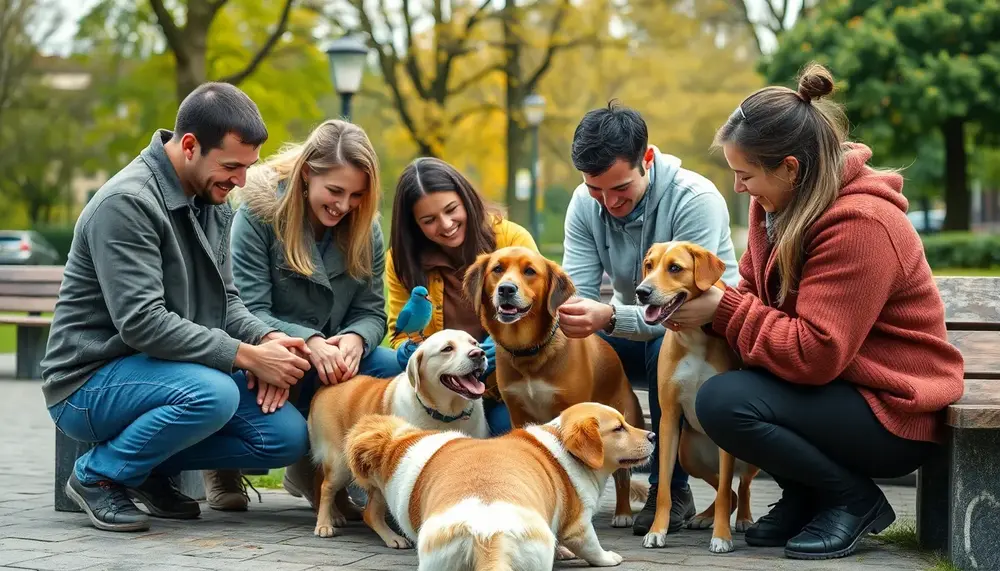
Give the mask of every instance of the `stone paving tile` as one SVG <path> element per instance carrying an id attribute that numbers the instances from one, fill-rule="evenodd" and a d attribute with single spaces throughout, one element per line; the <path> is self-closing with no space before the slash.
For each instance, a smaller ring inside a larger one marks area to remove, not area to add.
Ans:
<path id="1" fill-rule="evenodd" d="M 262 503 L 254 496 L 250 511 L 241 514 L 217 512 L 202 504 L 202 518 L 190 521 L 155 520 L 151 531 L 117 535 L 93 529 L 83 514 L 55 512 L 52 507 L 54 432 L 36 383 L 0 380 L 0 390 L 7 397 L 0 402 L 0 416 L 15 433 L 0 440 L 0 455 L 23 460 L 12 467 L 9 463 L 0 470 L 0 569 L 146 571 L 197 569 L 208 570 L 239 569 L 243 571 L 351 570 L 394 571 L 417 568 L 415 551 L 390 549 L 361 522 L 351 523 L 335 538 L 318 538 L 313 535 L 314 516 L 305 501 L 278 491 L 262 491 Z M 746 546 L 739 534 L 734 534 L 736 552 L 720 556 L 708 553 L 709 531 L 683 531 L 669 536 L 667 548 L 653 550 L 641 548 L 641 538 L 633 536 L 630 529 L 610 528 L 614 494 L 609 494 L 595 523 L 604 548 L 619 552 L 626 560 L 618 568 L 626 571 L 667 570 L 906 571 L 929 569 L 932 563 L 918 555 L 868 538 L 854 557 L 832 561 L 810 562 L 786 560 L 779 549 L 753 549 Z M 915 512 L 915 490 L 910 487 L 882 486 L 900 518 L 912 519 Z M 772 481 L 761 478 L 752 487 L 753 516 L 760 517 L 778 497 L 778 490 Z M 714 491 L 702 482 L 692 481 L 698 508 L 703 509 L 714 498 Z M 578 569 L 587 565 L 581 560 L 557 562 L 556 569 Z"/>

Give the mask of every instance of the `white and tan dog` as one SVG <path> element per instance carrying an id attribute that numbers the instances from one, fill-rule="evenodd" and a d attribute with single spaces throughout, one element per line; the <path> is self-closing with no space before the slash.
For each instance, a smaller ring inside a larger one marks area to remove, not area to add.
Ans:
<path id="1" fill-rule="evenodd" d="M 485 353 L 471 335 L 462 331 L 446 329 L 429 336 L 409 359 L 405 372 L 392 379 L 359 376 L 340 384 L 320 387 L 311 404 L 308 422 L 312 456 L 319 470 L 316 476 L 317 520 L 314 533 L 322 538 L 336 535 L 336 528 L 345 525 L 346 519 L 334 504 L 334 496 L 351 482 L 352 476 L 345 453 L 347 432 L 366 414 L 395 415 L 422 429 L 447 429 L 476 438 L 487 438 L 489 434 L 481 397 L 486 387 L 479 379 L 487 365 Z M 409 542 L 391 530 L 385 520 L 385 506 L 380 497 L 371 495 L 363 513 L 364 521 L 392 548 L 409 548 Z"/>
<path id="2" fill-rule="evenodd" d="M 712 485 L 717 491 L 716 500 L 690 522 L 689 527 L 714 529 L 709 549 L 713 554 L 733 551 L 730 519 L 734 502 L 736 506 L 736 529 L 743 532 L 752 522 L 750 507 L 750 484 L 760 469 L 735 458 L 719 447 L 705 434 L 696 414 L 696 396 L 701 385 L 712 376 L 739 367 L 739 356 L 733 352 L 724 338 L 708 335 L 700 327 L 678 331 L 666 330 L 658 358 L 658 393 L 661 410 L 659 462 L 660 478 L 669 482 L 677 459 L 687 473 Z M 690 242 L 654 243 L 647 252 L 643 266 L 643 280 L 636 290 L 638 301 L 646 306 L 644 320 L 651 324 L 662 324 L 686 302 L 695 299 L 713 287 L 723 288 L 722 277 L 726 264 L 705 248 Z M 658 491 L 654 521 L 643 541 L 644 547 L 663 547 L 666 543 L 671 503 L 670 486 L 662 486 Z M 740 477 L 739 496 L 732 493 L 733 475 Z M 679 427 L 682 413 L 685 421 L 683 431 Z"/>
<path id="3" fill-rule="evenodd" d="M 646 464 L 654 449 L 654 434 L 629 425 L 619 411 L 599 403 L 579 403 L 568 408 L 547 424 L 531 425 L 488 440 L 472 439 L 461 433 L 422 430 L 396 417 L 371 415 L 360 421 L 348 434 L 347 449 L 351 469 L 370 495 L 383 495 L 403 532 L 417 542 L 420 571 L 496 570 L 542 571 L 552 569 L 558 541 L 593 566 L 616 566 L 623 557 L 602 548 L 592 522 L 607 481 L 615 470 Z"/>

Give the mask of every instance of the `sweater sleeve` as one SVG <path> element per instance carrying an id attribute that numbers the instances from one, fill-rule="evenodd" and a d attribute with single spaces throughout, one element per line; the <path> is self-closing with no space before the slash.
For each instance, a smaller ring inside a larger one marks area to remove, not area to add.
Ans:
<path id="1" fill-rule="evenodd" d="M 736 348 L 747 367 L 762 367 L 791 382 L 812 385 L 823 385 L 837 378 L 853 360 L 903 273 L 902 268 L 888 231 L 879 221 L 868 218 L 853 218 L 826 226 L 808 245 L 799 285 L 795 317 L 766 305 L 755 294 L 728 287 L 718 307 L 713 323 L 714 330 L 725 336 L 732 347 Z"/>

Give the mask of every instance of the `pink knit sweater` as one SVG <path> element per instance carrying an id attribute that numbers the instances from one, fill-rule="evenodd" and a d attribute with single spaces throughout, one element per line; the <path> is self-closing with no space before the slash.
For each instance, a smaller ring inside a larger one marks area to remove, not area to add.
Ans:
<path id="1" fill-rule="evenodd" d="M 812 225 L 804 242 L 805 257 L 798 288 L 777 308 L 779 273 L 764 227 L 765 211 L 754 201 L 751 206 L 748 248 L 738 264 L 742 279 L 737 289 L 727 288 L 711 326 L 737 349 L 747 366 L 759 366 L 792 383 L 821 385 L 839 378 L 855 383 L 883 425 L 895 435 L 913 440 L 940 441 L 944 409 L 963 395 L 963 360 L 959 351 L 947 342 L 943 304 L 924 255 L 920 239 L 905 214 L 907 202 L 901 192 L 902 176 L 875 172 L 866 164 L 872 153 L 865 145 L 853 144 L 846 156 L 839 199 Z"/>

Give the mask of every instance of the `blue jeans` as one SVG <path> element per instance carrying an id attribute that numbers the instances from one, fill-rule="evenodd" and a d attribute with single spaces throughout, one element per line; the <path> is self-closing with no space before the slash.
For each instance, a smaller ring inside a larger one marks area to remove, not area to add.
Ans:
<path id="1" fill-rule="evenodd" d="M 379 346 L 359 362 L 358 374 L 381 378 L 391 378 L 399 375 L 402 371 L 397 361 L 396 354 L 394 350 Z M 312 399 L 321 384 L 315 368 L 311 368 L 297 384 L 301 387 L 298 397 L 293 404 L 299 411 L 303 417 L 307 417 Z"/>
<path id="2" fill-rule="evenodd" d="M 95 372 L 83 386 L 62 402 L 52 406 L 48 411 L 59 430 L 75 440 L 96 444 L 75 462 L 75 474 L 82 483 L 91 484 L 101 480 L 111 480 L 129 487 L 139 486 L 153 472 L 169 476 L 188 470 L 215 469 L 268 469 L 286 466 L 298 460 L 308 449 L 308 437 L 305 419 L 293 406 L 286 406 L 265 415 L 256 403 L 257 390 L 248 390 L 244 372 L 229 374 L 198 364 L 155 359 L 143 353 L 113 360 Z"/>
<path id="3" fill-rule="evenodd" d="M 663 337 L 659 337 L 649 341 L 635 341 L 607 335 L 602 332 L 597 332 L 600 336 L 608 342 L 618 355 L 629 378 L 644 378 L 647 382 L 649 405 L 652 425 L 651 429 L 657 436 L 653 458 L 650 469 L 649 483 L 652 485 L 658 483 L 659 455 L 660 440 L 658 432 L 661 415 L 661 411 L 658 399 L 657 372 L 658 358 Z M 675 465 L 671 480 L 671 489 L 683 488 L 688 482 L 688 475 L 681 467 L 678 460 Z"/>

